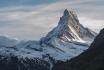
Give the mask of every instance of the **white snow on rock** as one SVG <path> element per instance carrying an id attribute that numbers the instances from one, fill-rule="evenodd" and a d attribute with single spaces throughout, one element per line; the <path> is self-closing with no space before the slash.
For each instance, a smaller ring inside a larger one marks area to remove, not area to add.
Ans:
<path id="1" fill-rule="evenodd" d="M 19 41 L 15 39 L 11 39 L 5 36 L 0 36 L 0 45 L 6 46 L 9 47 L 14 46 L 19 43 Z"/>

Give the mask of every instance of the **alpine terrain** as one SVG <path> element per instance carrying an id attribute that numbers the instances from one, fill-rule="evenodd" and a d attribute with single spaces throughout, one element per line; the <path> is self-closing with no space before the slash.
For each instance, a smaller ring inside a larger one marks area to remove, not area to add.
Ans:
<path id="1" fill-rule="evenodd" d="M 62 70 L 60 69 L 56 69 L 55 64 L 57 67 L 56 63 L 59 61 L 65 62 L 76 56 L 77 56 L 88 48 L 90 44 L 94 39 L 97 34 L 88 28 L 86 28 L 82 25 L 81 25 L 75 12 L 73 11 L 68 11 L 67 8 L 64 12 L 62 17 L 61 17 L 59 22 L 57 26 L 44 37 L 39 40 L 41 41 L 20 41 L 12 39 L 9 39 L 2 36 L 0 38 L 0 70 L 52 70 Z M 65 70 L 64 68 L 63 70 Z M 54 66 L 54 69 L 53 68 Z"/>
<path id="2" fill-rule="evenodd" d="M 95 39 L 94 41 L 88 49 L 84 52 L 78 56 L 70 60 L 65 62 L 59 61 L 55 64 L 54 65 L 53 70 L 104 70 L 104 29 L 102 29 L 100 33 Z"/>

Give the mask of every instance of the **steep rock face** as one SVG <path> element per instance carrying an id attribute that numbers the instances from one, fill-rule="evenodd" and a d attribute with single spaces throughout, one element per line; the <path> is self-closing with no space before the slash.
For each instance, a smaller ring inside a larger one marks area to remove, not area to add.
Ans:
<path id="1" fill-rule="evenodd" d="M 59 22 L 57 26 L 58 27 L 56 27 L 46 35 L 47 36 L 43 38 L 42 37 L 41 42 L 47 44 L 51 44 L 52 40 L 53 42 L 53 37 L 54 39 L 57 38 L 63 41 L 71 41 L 72 42 L 73 41 L 82 42 L 90 40 L 93 40 L 96 35 L 96 33 L 87 28 L 85 28 L 80 24 L 78 19 L 77 16 L 74 11 L 68 11 L 67 8 L 64 12 L 63 16 L 61 17 Z"/>
<path id="2" fill-rule="evenodd" d="M 100 34 L 96 37 L 94 41 L 89 48 L 90 49 L 88 49 L 77 57 L 74 58 L 69 61 L 65 62 L 61 62 L 61 61 L 58 62 L 54 65 L 53 70 L 104 70 L 104 29 L 102 30 L 101 30 Z"/>
<path id="3" fill-rule="evenodd" d="M 94 41 L 91 45 L 92 46 L 88 48 L 90 49 L 97 48 L 98 47 L 99 48 L 104 46 L 104 30 L 103 28 L 100 32 L 100 34 L 96 37 Z"/>

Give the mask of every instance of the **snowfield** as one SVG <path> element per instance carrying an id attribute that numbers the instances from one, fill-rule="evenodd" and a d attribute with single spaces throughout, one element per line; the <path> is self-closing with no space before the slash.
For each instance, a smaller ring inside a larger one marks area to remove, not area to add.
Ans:
<path id="1" fill-rule="evenodd" d="M 35 44 L 34 40 L 32 43 L 32 41 L 27 43 L 26 41 L 26 44 L 21 44 L 20 46 L 20 44 L 15 47 L 13 46 L 14 47 L 10 47 L 0 46 L 0 55 L 7 56 L 8 56 L 8 57 L 12 55 L 17 56 L 19 57 L 17 58 L 25 58 L 23 59 L 28 58 L 42 58 L 40 59 L 45 58 L 42 56 L 47 56 L 47 54 L 51 57 L 55 59 L 56 60 L 60 60 L 64 61 L 76 56 L 82 52 L 89 47 L 87 46 L 79 45 L 67 42 L 63 43 L 65 42 L 60 42 L 60 39 L 59 42 L 57 38 L 57 41 L 55 38 L 56 41 L 53 42 L 54 46 L 54 47 L 49 46 L 45 46 L 43 47 L 39 45 Z"/>

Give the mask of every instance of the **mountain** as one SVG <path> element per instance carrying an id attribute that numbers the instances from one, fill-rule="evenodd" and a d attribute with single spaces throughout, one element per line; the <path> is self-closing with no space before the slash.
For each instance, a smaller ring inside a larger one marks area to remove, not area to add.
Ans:
<path id="1" fill-rule="evenodd" d="M 63 41 L 67 41 L 72 42 L 73 41 L 78 42 L 85 43 L 85 41 L 93 41 L 94 38 L 97 34 L 91 30 L 82 26 L 79 22 L 78 18 L 74 11 L 68 11 L 67 8 L 64 12 L 63 16 L 61 17 L 59 22 L 57 26 L 58 27 L 56 27 L 51 31 L 47 34 L 47 36 L 41 39 L 41 41 L 44 45 L 44 43 L 50 45 L 48 44 L 53 45 L 51 42 L 53 42 L 53 39 L 59 39 Z"/>
<path id="2" fill-rule="evenodd" d="M 17 43 L 18 45 L 18 40 L 14 39 L 11 39 L 5 36 L 0 36 L 0 45 L 5 46 L 11 47 L 16 45 Z"/>
<path id="3" fill-rule="evenodd" d="M 104 29 L 102 29 L 100 33 L 95 39 L 94 41 L 88 49 L 84 52 L 78 56 L 68 61 L 64 62 L 58 61 L 60 62 L 58 62 L 54 65 L 53 70 L 104 70 Z"/>
<path id="4" fill-rule="evenodd" d="M 92 41 L 96 35 L 96 33 L 87 28 L 84 27 L 80 24 L 76 14 L 72 11 L 68 11 L 67 8 L 64 12 L 63 16 L 61 17 L 59 22 L 57 26 L 58 27 L 56 27 L 46 35 L 46 37 L 41 38 L 40 41 L 30 41 L 32 40 L 26 41 L 22 41 L 16 44 L 13 41 L 11 47 L 8 47 L 11 45 L 6 45 L 6 48 L 5 45 L 0 45 L 0 69 L 3 70 L 52 70 L 53 67 L 56 62 L 57 64 L 57 61 L 61 61 L 64 62 L 71 59 L 72 58 L 76 56 L 77 56 L 84 51 L 89 47 L 88 42 Z M 2 44 L 8 43 L 10 42 L 6 41 Z M 11 40 L 10 41 L 11 43 Z"/>

